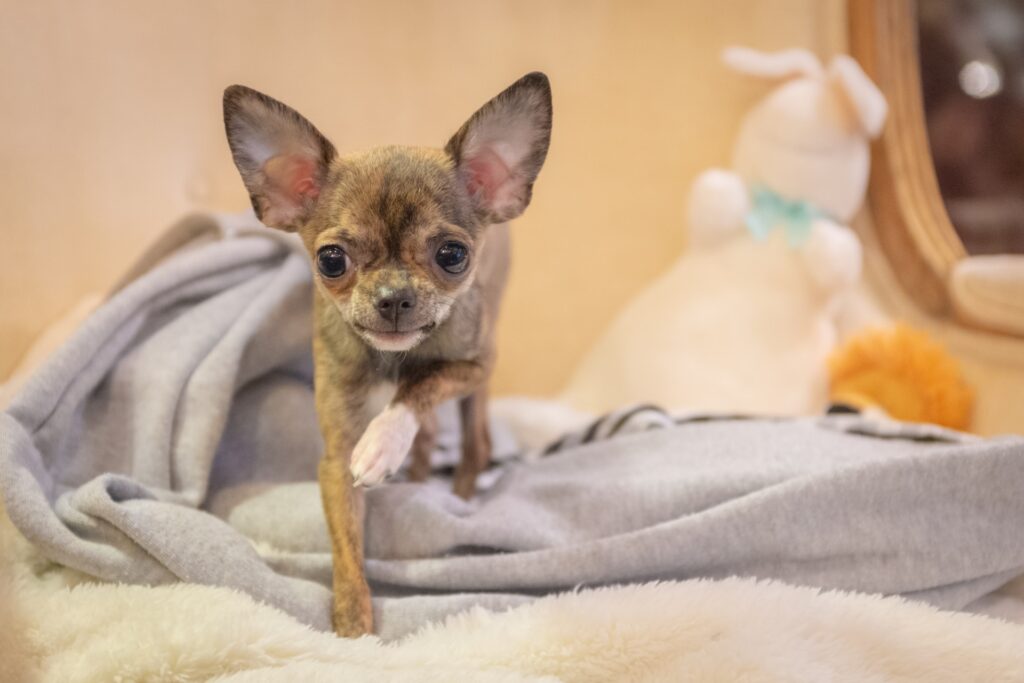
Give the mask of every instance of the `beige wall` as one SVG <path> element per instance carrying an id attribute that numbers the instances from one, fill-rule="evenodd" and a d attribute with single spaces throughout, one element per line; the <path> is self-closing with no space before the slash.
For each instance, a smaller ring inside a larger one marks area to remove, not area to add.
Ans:
<path id="1" fill-rule="evenodd" d="M 0 205 L 3 217 L 0 250 L 0 377 L 5 376 L 36 334 L 86 293 L 108 287 L 147 242 L 181 213 L 199 207 L 240 210 L 248 204 L 227 152 L 220 121 L 220 92 L 227 83 L 242 82 L 286 100 L 315 121 L 342 151 L 385 143 L 440 144 L 477 106 L 527 70 L 542 69 L 552 78 L 555 100 L 555 127 L 549 160 L 536 188 L 535 203 L 515 227 L 515 270 L 500 335 L 501 357 L 496 380 L 498 391 L 542 393 L 557 391 L 588 344 L 624 302 L 676 257 L 685 243 L 681 214 L 688 183 L 703 168 L 726 161 L 739 116 L 765 87 L 727 74 L 716 59 L 721 46 L 736 42 L 768 49 L 800 44 L 827 55 L 843 42 L 842 0 L 655 0 L 640 2 L 534 0 L 399 2 L 189 0 L 185 2 L 0 0 Z"/>

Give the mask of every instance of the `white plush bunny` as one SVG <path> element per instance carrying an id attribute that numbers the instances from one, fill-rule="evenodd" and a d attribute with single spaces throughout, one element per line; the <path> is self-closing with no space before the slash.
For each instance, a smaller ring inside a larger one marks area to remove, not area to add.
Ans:
<path id="1" fill-rule="evenodd" d="M 880 134 L 888 108 L 880 92 L 851 57 L 837 55 L 826 70 L 812 53 L 797 49 L 768 54 L 744 48 L 728 48 L 723 55 L 726 64 L 739 72 L 783 82 L 745 117 L 734 149 L 732 170 L 714 169 L 702 173 L 692 185 L 688 209 L 691 246 L 674 267 L 628 305 L 583 361 L 562 397 L 579 409 L 602 410 L 634 401 L 651 401 L 673 409 L 720 410 L 782 414 L 810 413 L 821 409 L 827 396 L 825 358 L 836 342 L 835 317 L 844 294 L 859 280 L 862 256 L 859 241 L 846 225 L 863 202 L 870 162 L 869 139 Z"/>

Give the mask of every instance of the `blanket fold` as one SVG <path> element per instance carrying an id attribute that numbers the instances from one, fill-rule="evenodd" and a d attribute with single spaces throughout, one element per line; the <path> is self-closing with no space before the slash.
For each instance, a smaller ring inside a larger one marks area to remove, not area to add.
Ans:
<path id="1" fill-rule="evenodd" d="M 470 503 L 453 496 L 443 477 L 424 484 L 396 482 L 368 492 L 365 561 L 381 633 L 402 635 L 428 620 L 478 604 L 499 608 L 572 587 L 698 577 L 754 576 L 823 587 L 912 596 L 944 607 L 961 608 L 1024 572 L 1024 438 L 982 439 L 909 425 L 877 425 L 856 417 L 783 419 L 701 420 L 586 443 L 576 440 L 537 459 L 512 458 L 495 469 L 492 484 Z M 321 447 L 313 404 L 310 347 L 311 284 L 307 258 L 297 241 L 244 220 L 202 215 L 183 220 L 164 241 L 174 252 L 146 255 L 147 268 L 117 290 L 37 373 L 0 417 L 0 488 L 10 519 L 51 559 L 105 580 L 149 584 L 183 581 L 238 588 L 322 630 L 329 626 L 330 553 L 314 474 Z M 448 452 L 457 447 L 449 428 L 441 441 Z"/>

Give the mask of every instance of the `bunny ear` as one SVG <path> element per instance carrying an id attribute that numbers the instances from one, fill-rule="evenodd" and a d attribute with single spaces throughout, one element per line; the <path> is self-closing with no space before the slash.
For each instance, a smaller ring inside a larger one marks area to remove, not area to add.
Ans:
<path id="1" fill-rule="evenodd" d="M 804 49 L 795 48 L 771 53 L 760 52 L 750 48 L 734 46 L 725 49 L 721 55 L 725 64 L 737 72 L 759 77 L 773 79 L 783 79 L 801 76 L 816 77 L 823 75 L 823 68 L 819 59 L 812 53 Z"/>
<path id="2" fill-rule="evenodd" d="M 845 55 L 838 55 L 830 63 L 828 73 L 829 80 L 836 85 L 851 107 L 862 129 L 869 137 L 874 138 L 881 133 L 888 111 L 887 103 L 881 91 L 869 78 L 854 59 Z"/>

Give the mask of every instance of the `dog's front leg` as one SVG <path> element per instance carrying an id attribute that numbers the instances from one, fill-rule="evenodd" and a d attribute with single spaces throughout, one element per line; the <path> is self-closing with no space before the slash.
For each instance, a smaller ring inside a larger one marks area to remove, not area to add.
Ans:
<path id="1" fill-rule="evenodd" d="M 427 421 L 437 406 L 445 401 L 473 393 L 486 379 L 489 369 L 484 363 L 475 361 L 435 361 L 413 369 L 400 379 L 394 400 L 382 413 L 372 420 L 353 451 L 352 469 L 357 485 L 376 485 L 396 471 L 409 452 L 420 425 Z"/>
<path id="2" fill-rule="evenodd" d="M 372 604 L 363 568 L 362 507 L 362 492 L 353 487 L 347 456 L 341 457 L 330 451 L 326 451 L 319 465 L 318 472 L 323 505 L 331 540 L 333 569 L 332 574 L 333 593 L 332 624 L 336 634 L 343 637 L 356 637 L 373 632 Z"/>
<path id="3" fill-rule="evenodd" d="M 373 632 L 372 605 L 363 567 L 363 493 L 354 487 L 350 467 L 350 460 L 354 443 L 366 424 L 364 413 L 345 389 L 353 384 L 352 379 L 339 376 L 341 365 L 322 349 L 319 336 L 314 338 L 314 353 L 317 360 L 315 388 L 317 410 L 323 436 L 325 449 L 318 468 L 318 479 L 332 548 L 333 584 L 332 624 L 337 636 L 354 637 Z"/>

